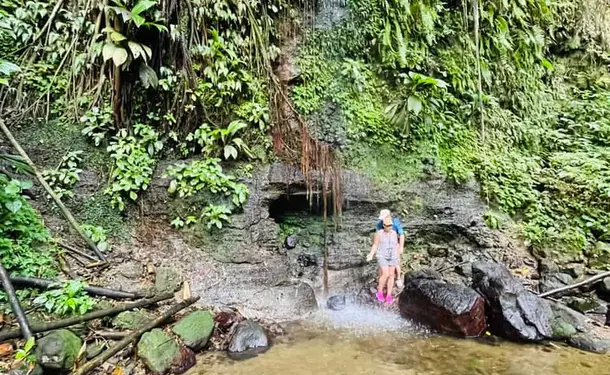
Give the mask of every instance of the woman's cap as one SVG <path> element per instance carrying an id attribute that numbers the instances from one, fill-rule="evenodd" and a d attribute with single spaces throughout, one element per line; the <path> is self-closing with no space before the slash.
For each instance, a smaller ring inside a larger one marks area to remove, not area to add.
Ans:
<path id="1" fill-rule="evenodd" d="M 384 209 L 382 210 L 381 210 L 379 215 L 378 220 L 383 220 L 391 215 L 390 210 Z"/>

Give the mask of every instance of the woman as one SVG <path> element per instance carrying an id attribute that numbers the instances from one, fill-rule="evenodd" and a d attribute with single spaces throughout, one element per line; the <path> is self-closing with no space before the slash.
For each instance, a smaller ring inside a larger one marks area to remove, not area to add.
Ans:
<path id="1" fill-rule="evenodd" d="M 368 262 L 376 255 L 380 270 L 377 297 L 379 301 L 389 304 L 393 303 L 392 290 L 394 283 L 395 268 L 398 264 L 398 237 L 396 232 L 392 227 L 393 225 L 391 217 L 388 216 L 383 219 L 383 229 L 376 232 L 371 251 L 367 257 Z M 384 287 L 387 287 L 387 295 L 384 297 Z"/>

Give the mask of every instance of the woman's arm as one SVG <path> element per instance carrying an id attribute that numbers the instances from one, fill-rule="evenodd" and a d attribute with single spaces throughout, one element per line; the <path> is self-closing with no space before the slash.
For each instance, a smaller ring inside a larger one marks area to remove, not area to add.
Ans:
<path id="1" fill-rule="evenodd" d="M 367 261 L 368 261 L 372 260 L 374 256 L 379 245 L 380 235 L 380 231 L 377 231 L 375 234 L 372 247 L 370 252 L 368 256 L 367 257 Z"/>

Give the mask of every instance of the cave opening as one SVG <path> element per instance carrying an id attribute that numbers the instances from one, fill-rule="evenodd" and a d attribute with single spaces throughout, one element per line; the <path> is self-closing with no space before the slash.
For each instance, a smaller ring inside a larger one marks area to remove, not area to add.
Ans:
<path id="1" fill-rule="evenodd" d="M 305 192 L 298 192 L 294 193 L 287 193 L 283 194 L 272 202 L 269 207 L 269 212 L 270 216 L 275 222 L 280 223 L 285 222 L 287 219 L 296 217 L 307 218 L 322 218 L 324 209 L 323 198 L 321 194 L 315 192 L 310 200 Z M 330 194 L 327 197 L 327 208 L 326 213 L 329 220 L 332 220 L 333 214 L 333 200 Z"/>

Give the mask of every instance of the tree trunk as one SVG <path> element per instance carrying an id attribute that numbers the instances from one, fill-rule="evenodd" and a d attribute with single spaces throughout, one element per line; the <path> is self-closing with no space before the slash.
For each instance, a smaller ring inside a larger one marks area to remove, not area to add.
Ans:
<path id="1" fill-rule="evenodd" d="M 20 327 L 17 331 L 17 333 L 21 333 L 25 339 L 29 339 L 33 336 L 32 332 L 29 327 L 26 317 L 16 296 L 15 291 L 13 287 L 8 274 L 5 268 L 0 264 L 0 280 L 2 283 L 4 289 L 7 293 L 12 310 L 16 317 Z M 0 343 L 5 340 L 0 339 Z"/>

